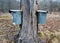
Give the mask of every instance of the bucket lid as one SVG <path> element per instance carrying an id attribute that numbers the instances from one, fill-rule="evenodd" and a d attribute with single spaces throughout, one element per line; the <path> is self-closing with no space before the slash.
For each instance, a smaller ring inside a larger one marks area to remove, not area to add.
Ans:
<path id="1" fill-rule="evenodd" d="M 12 11 L 23 11 L 21 10 L 9 10 Z"/>
<path id="2" fill-rule="evenodd" d="M 47 14 L 47 11 L 43 10 L 37 10 L 37 12 L 46 12 Z"/>

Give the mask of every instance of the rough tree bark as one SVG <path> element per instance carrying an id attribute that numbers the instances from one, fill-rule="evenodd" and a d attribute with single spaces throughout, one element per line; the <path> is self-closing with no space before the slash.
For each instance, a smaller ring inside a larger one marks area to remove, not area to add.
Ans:
<path id="1" fill-rule="evenodd" d="M 37 25 L 37 21 L 36 10 L 36 1 L 38 0 L 31 0 L 31 4 L 30 2 L 31 6 L 30 8 L 31 8 L 32 20 L 32 25 L 33 33 L 34 41 L 37 43 L 38 43 L 38 38 L 37 40 L 38 35 L 37 34 L 37 28 L 38 30 Z"/>
<path id="2" fill-rule="evenodd" d="M 21 31 L 19 34 L 20 34 L 18 41 L 18 43 L 39 43 L 35 40 L 37 40 L 37 19 L 35 14 L 36 12 L 35 8 L 36 6 L 35 7 L 36 1 L 37 0 L 22 0 L 24 8 L 23 15 L 23 23 Z"/>

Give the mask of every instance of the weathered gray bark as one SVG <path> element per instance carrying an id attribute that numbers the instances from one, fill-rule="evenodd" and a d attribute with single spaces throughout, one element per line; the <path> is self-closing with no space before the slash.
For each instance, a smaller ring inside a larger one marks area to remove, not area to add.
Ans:
<path id="1" fill-rule="evenodd" d="M 32 19 L 32 26 L 34 39 L 35 42 L 38 43 L 38 42 L 37 35 L 38 37 L 37 32 L 37 21 L 36 10 L 36 0 L 31 0 L 31 7 Z"/>
<path id="2" fill-rule="evenodd" d="M 35 13 L 36 13 L 35 7 L 36 1 L 37 0 L 22 0 L 24 8 L 23 15 L 23 23 L 22 28 L 20 34 L 20 36 L 18 40 L 18 43 L 39 43 L 35 40 L 37 40 L 37 22 Z"/>
<path id="3" fill-rule="evenodd" d="M 23 16 L 23 25 L 21 31 L 20 37 L 19 38 L 23 41 L 18 43 L 34 43 L 33 37 L 32 36 L 30 32 L 31 32 L 31 22 L 30 9 L 30 1 L 28 0 L 22 0 L 23 2 L 24 7 Z M 31 40 L 31 41 L 30 42 L 30 40 Z"/>

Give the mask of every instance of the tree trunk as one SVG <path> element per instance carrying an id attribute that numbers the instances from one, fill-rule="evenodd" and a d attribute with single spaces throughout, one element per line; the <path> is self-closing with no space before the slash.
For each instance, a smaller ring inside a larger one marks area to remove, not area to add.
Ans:
<path id="1" fill-rule="evenodd" d="M 31 3 L 30 0 L 22 0 L 24 8 L 23 15 L 23 23 L 21 31 L 19 34 L 20 34 L 18 41 L 18 43 L 35 43 L 34 38 L 34 31 L 31 26 L 32 26 L 31 17 L 31 15 L 30 10 L 31 12 L 30 7 L 31 7 L 30 4 Z"/>
<path id="2" fill-rule="evenodd" d="M 19 34 L 20 34 L 18 41 L 18 43 L 37 43 L 36 38 L 37 40 L 37 19 L 35 14 L 36 12 L 35 8 L 36 0 L 22 0 L 24 8 L 23 15 L 23 23 L 21 31 Z"/>

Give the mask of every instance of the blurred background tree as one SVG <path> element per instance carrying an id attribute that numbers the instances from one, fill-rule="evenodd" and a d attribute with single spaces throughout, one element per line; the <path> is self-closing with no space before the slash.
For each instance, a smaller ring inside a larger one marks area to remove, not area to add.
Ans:
<path id="1" fill-rule="evenodd" d="M 60 2 L 59 0 L 38 0 L 39 8 L 41 10 L 48 10 L 50 12 L 56 12 L 60 11 L 60 4 L 59 6 Z"/>
<path id="2" fill-rule="evenodd" d="M 48 10 L 50 12 L 55 12 L 60 11 L 60 0 L 36 0 L 38 1 L 39 9 L 42 10 Z M 10 9 L 20 9 L 20 0 L 0 0 L 0 10 L 5 11 L 5 12 L 9 10 Z"/>
<path id="3" fill-rule="evenodd" d="M 9 10 L 10 9 L 20 9 L 20 1 L 16 0 L 0 0 L 0 10 L 4 11 L 5 12 Z"/>

